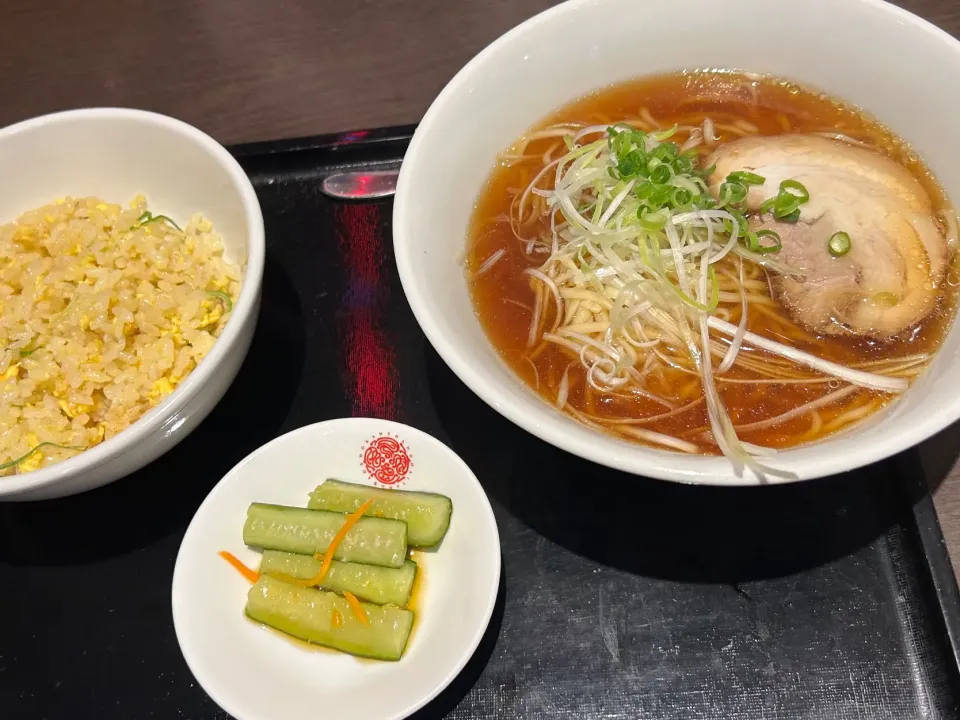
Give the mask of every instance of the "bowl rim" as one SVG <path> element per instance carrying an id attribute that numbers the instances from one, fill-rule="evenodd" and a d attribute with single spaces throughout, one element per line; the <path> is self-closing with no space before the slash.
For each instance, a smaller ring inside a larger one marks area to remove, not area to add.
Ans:
<path id="1" fill-rule="evenodd" d="M 425 154 L 435 123 L 462 94 L 469 92 L 470 82 L 491 60 L 543 23 L 559 22 L 586 9 L 616 2 L 620 0 L 567 0 L 520 23 L 490 43 L 465 64 L 435 98 L 416 129 L 406 151 L 397 182 L 392 223 L 394 252 L 403 291 L 418 323 L 431 345 L 454 373 L 477 396 L 511 422 L 540 439 L 577 456 L 614 469 L 674 482 L 732 487 L 805 481 L 838 474 L 882 461 L 926 440 L 960 419 L 960 400 L 931 406 L 922 423 L 898 424 L 897 431 L 883 442 L 864 444 L 855 452 L 822 452 L 813 457 L 796 458 L 796 453 L 820 445 L 820 441 L 780 451 L 775 467 L 794 473 L 795 477 L 757 476 L 747 471 L 737 474 L 728 458 L 717 456 L 691 456 L 625 441 L 592 429 L 557 412 L 524 384 L 524 389 L 542 403 L 534 412 L 515 401 L 499 383 L 487 381 L 476 371 L 469 354 L 461 352 L 438 331 L 431 308 L 418 285 L 413 254 L 415 234 L 408 228 L 415 214 L 410 187 L 415 166 Z M 929 37 L 929 41 L 944 44 L 960 59 L 960 41 L 931 22 L 885 0 L 847 0 L 870 13 L 885 14 L 900 25 L 910 25 Z M 827 443 L 843 434 L 836 434 L 822 441 Z M 960 314 L 954 320 L 954 329 L 960 322 Z M 896 399 L 886 407 L 895 407 Z"/>
<path id="2" fill-rule="evenodd" d="M 121 119 L 156 126 L 182 136 L 201 147 L 225 169 L 241 199 L 247 222 L 247 255 L 240 293 L 220 336 L 198 365 L 172 393 L 119 433 L 95 446 L 61 462 L 28 473 L 0 478 L 0 499 L 15 500 L 18 494 L 54 485 L 71 477 L 93 470 L 159 430 L 166 434 L 175 432 L 184 419 L 179 415 L 196 396 L 237 342 L 244 327 L 257 310 L 265 260 L 265 243 L 264 222 L 259 202 L 251 182 L 235 158 L 219 143 L 206 133 L 183 121 L 156 112 L 122 107 L 96 107 L 63 111 L 31 118 L 0 129 L 0 141 L 43 126 L 67 124 L 77 121 Z"/>

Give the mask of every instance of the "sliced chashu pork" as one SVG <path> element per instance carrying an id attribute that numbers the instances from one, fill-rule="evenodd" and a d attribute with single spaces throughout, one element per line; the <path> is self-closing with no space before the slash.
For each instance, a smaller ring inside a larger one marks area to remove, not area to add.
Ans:
<path id="1" fill-rule="evenodd" d="M 746 205 L 756 211 L 764 200 L 777 194 L 782 180 L 792 179 L 804 184 L 810 195 L 809 201 L 801 207 L 797 223 L 778 222 L 769 214 L 751 221 L 754 228 L 766 227 L 779 233 L 783 247 L 777 259 L 801 271 L 802 277 L 776 276 L 773 285 L 778 298 L 795 320 L 812 331 L 827 334 L 847 334 L 890 339 L 917 324 L 936 306 L 936 287 L 946 268 L 947 244 L 934 219 L 931 199 L 917 180 L 903 167 L 876 152 L 819 136 L 785 135 L 771 137 L 753 136 L 725 144 L 712 154 L 706 165 L 717 165 L 709 184 L 715 196 L 729 172 L 748 170 L 766 178 L 763 185 L 751 187 Z M 834 257 L 828 250 L 828 239 L 839 230 L 849 234 L 852 248 L 844 257 Z"/>

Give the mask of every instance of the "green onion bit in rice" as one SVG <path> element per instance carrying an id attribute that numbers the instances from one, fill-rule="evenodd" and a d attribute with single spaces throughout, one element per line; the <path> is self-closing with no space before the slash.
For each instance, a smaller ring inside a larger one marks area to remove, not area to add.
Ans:
<path id="1" fill-rule="evenodd" d="M 0 465 L 0 471 L 6 470 L 21 464 L 43 448 L 46 447 L 54 447 L 69 450 L 82 451 L 86 449 L 84 446 L 73 446 L 63 445 L 47 441 L 40 443 L 32 448 L 26 453 L 20 457 Z"/>
<path id="2" fill-rule="evenodd" d="M 136 224 L 131 227 L 131 230 L 135 230 L 148 224 L 157 221 L 165 222 L 171 225 L 179 231 L 183 232 L 178 224 L 168 216 L 160 214 L 155 215 L 148 211 L 146 211 L 138 217 Z"/>
<path id="3" fill-rule="evenodd" d="M 231 311 L 233 306 L 233 302 L 229 295 L 221 291 L 207 291 L 208 295 L 221 301 L 224 305 L 228 313 Z"/>

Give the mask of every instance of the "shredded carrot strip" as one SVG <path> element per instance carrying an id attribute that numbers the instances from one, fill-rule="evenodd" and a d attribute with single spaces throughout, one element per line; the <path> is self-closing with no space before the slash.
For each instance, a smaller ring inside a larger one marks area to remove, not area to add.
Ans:
<path id="1" fill-rule="evenodd" d="M 312 578 L 305 580 L 293 579 L 295 584 L 302 587 L 312 587 L 321 583 L 328 571 L 333 559 L 336 549 L 350 530 L 360 519 L 373 503 L 375 499 L 371 498 L 352 513 L 347 516 L 345 521 L 331 541 L 326 551 L 322 556 L 323 560 L 317 575 Z M 319 559 L 319 553 L 313 557 Z"/>
<path id="2" fill-rule="evenodd" d="M 341 627 L 342 623 L 342 617 L 340 613 L 337 609 L 333 609 L 332 616 L 332 627 L 336 629 L 337 628 Z"/>
<path id="3" fill-rule="evenodd" d="M 344 591 L 344 597 L 348 602 L 355 616 L 365 625 L 369 625 L 369 619 L 365 611 L 357 598 L 353 594 L 348 591 Z"/>
<path id="4" fill-rule="evenodd" d="M 231 565 L 251 583 L 257 583 L 260 573 L 248 567 L 234 555 L 228 551 L 222 550 L 217 554 Z"/>

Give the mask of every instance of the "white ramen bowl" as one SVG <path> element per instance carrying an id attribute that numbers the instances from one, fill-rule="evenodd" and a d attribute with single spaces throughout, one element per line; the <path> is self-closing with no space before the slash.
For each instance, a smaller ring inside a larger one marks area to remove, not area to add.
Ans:
<path id="1" fill-rule="evenodd" d="M 12 221 L 24 211 L 47 204 L 60 196 L 94 196 L 125 204 L 138 193 L 145 194 L 151 211 L 182 219 L 202 211 L 222 237 L 227 259 L 245 264 L 241 291 L 219 339 L 200 363 L 170 395 L 126 429 L 106 441 L 63 462 L 18 476 L 0 477 L 0 500 L 32 500 L 72 495 L 110 482 L 137 470 L 161 455 L 189 434 L 219 401 L 236 375 L 248 351 L 258 315 L 265 250 L 263 219 L 255 191 L 236 160 L 212 138 L 190 125 L 162 115 L 136 110 L 104 108 L 69 111 L 35 118 L 0 130 L 0 166 L 6 175 L 0 199 L 0 224 Z"/>
<path id="2" fill-rule="evenodd" d="M 476 319 L 461 264 L 469 220 L 479 193 L 500 152 L 546 115 L 590 91 L 639 76 L 695 68 L 728 68 L 777 76 L 820 89 L 864 109 L 914 146 L 954 201 L 960 200 L 960 136 L 956 131 L 960 95 L 950 89 L 960 87 L 960 41 L 902 9 L 878 0 L 808 0 L 801 5 L 763 0 L 645 0 L 572 0 L 534 17 L 491 44 L 461 70 L 435 100 L 414 135 L 400 172 L 394 210 L 395 252 L 404 291 L 420 325 L 438 353 L 467 386 L 505 417 L 542 439 L 589 460 L 637 474 L 683 482 L 724 485 L 758 483 L 750 472 L 740 477 L 726 458 L 688 455 L 644 447 L 601 434 L 559 413 L 528 388 L 501 360 Z M 834 474 L 878 461 L 923 441 L 960 417 L 960 336 L 954 327 L 927 373 L 897 402 L 851 431 L 804 447 L 783 451 L 766 463 L 805 479 Z"/>

